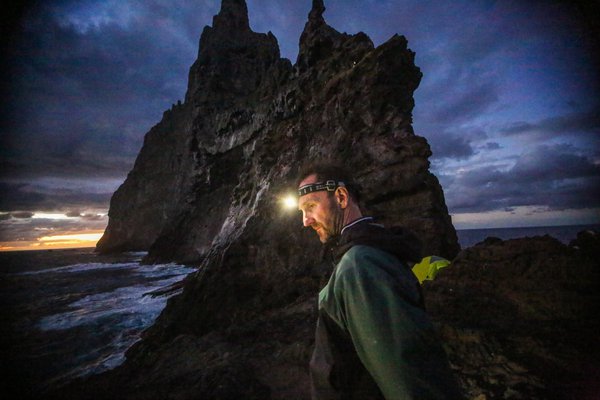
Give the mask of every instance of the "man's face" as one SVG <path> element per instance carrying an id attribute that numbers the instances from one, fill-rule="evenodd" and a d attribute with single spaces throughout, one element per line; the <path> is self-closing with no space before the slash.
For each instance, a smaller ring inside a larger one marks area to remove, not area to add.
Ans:
<path id="1" fill-rule="evenodd" d="M 303 225 L 314 229 L 318 235 L 321 242 L 324 243 L 332 237 L 338 234 L 341 227 L 341 223 L 343 219 L 343 211 L 336 204 L 334 196 L 330 195 L 331 192 L 324 191 L 320 191 L 301 196 L 299 199 L 298 205 L 299 209 L 303 214 Z M 299 186 L 317 182 L 316 175 L 313 174 L 301 181 Z"/>

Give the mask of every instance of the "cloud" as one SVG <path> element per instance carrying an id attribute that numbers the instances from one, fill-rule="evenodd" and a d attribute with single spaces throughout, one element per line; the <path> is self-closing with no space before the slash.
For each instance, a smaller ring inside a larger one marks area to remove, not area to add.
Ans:
<path id="1" fill-rule="evenodd" d="M 432 162 L 438 162 L 441 160 L 460 160 L 467 161 L 472 157 L 478 154 L 482 147 L 476 144 L 488 138 L 486 130 L 476 126 L 470 126 L 460 127 L 456 130 L 444 129 L 448 125 L 422 121 L 422 122 L 416 125 L 416 133 L 427 138 L 432 150 Z"/>
<path id="2" fill-rule="evenodd" d="M 29 219 L 33 217 L 34 213 L 30 212 L 15 212 L 10 214 L 13 218 L 20 219 Z"/>
<path id="3" fill-rule="evenodd" d="M 70 211 L 64 214 L 68 217 L 76 218 L 74 217 L 81 217 L 82 215 L 80 211 Z"/>
<path id="4" fill-rule="evenodd" d="M 265 33 L 270 31 L 276 36 L 280 49 L 281 56 L 287 58 L 293 63 L 295 63 L 298 51 L 298 45 L 300 36 L 306 22 L 311 6 L 310 2 L 292 1 L 287 2 L 262 0 L 260 1 L 247 1 L 251 28 L 257 32 Z M 334 10 L 330 12 L 336 5 L 326 2 L 327 11 L 324 18 L 329 19 Z"/>
<path id="5" fill-rule="evenodd" d="M 29 241 L 34 241 L 41 237 L 46 236 L 78 233 L 84 231 L 89 231 L 93 230 L 97 231 L 105 229 L 108 221 L 107 217 L 98 219 L 83 221 L 79 219 L 65 219 L 61 220 L 43 219 L 25 219 L 19 220 L 15 219 L 0 221 L 0 242 Z"/>
<path id="6" fill-rule="evenodd" d="M 0 210 L 5 211 L 35 211 L 58 212 L 66 213 L 74 209 L 105 209 L 108 205 L 113 192 L 116 187 L 105 191 L 82 187 L 81 189 L 57 186 L 53 188 L 46 187 L 38 183 L 24 182 L 12 183 L 0 182 Z"/>
<path id="7" fill-rule="evenodd" d="M 563 145 L 541 145 L 521 155 L 510 169 L 502 169 L 493 165 L 482 166 L 464 172 L 456 173 L 445 189 L 447 203 L 452 212 L 481 212 L 521 206 L 540 206 L 555 210 L 562 210 L 570 208 L 591 208 L 600 206 L 600 166 L 571 146 Z"/>
<path id="8" fill-rule="evenodd" d="M 530 134 L 536 134 L 545 137 L 556 137 L 556 135 L 562 135 L 572 133 L 587 133 L 596 135 L 600 134 L 600 113 L 598 109 L 593 111 L 579 112 L 574 112 L 563 116 L 547 118 L 541 120 L 533 123 L 523 121 L 513 122 L 506 127 L 500 130 L 501 133 L 508 136 Z"/>
<path id="9" fill-rule="evenodd" d="M 449 133 L 439 136 L 430 136 L 429 140 L 431 145 L 433 156 L 436 159 L 447 159 L 449 158 L 459 160 L 468 158 L 474 155 L 475 151 L 466 137 L 460 136 L 457 134 L 450 134 Z"/>
<path id="10" fill-rule="evenodd" d="M 499 143 L 495 142 L 488 142 L 481 146 L 482 151 L 483 150 L 492 151 L 501 149 L 502 147 Z"/>
<path id="11" fill-rule="evenodd" d="M 5 211 L 34 210 L 38 208 L 38 206 L 45 204 L 47 199 L 46 196 L 33 192 L 26 191 L 27 185 L 24 183 L 10 183 L 0 182 L 0 193 L 2 194 L 0 197 L 0 210 Z"/>
<path id="12" fill-rule="evenodd" d="M 81 215 L 81 217 L 83 220 L 92 221 L 98 221 L 102 220 L 106 218 L 106 216 L 101 214 L 88 214 L 90 213 Z"/>
<path id="13" fill-rule="evenodd" d="M 526 184 L 539 179 L 550 179 L 554 180 L 584 178 L 600 177 L 600 166 L 595 164 L 587 157 L 574 153 L 574 149 L 570 146 L 566 145 L 549 146 L 543 145 L 538 147 L 533 151 L 522 155 L 517 161 L 511 172 L 512 178 L 515 182 Z"/>
<path id="14" fill-rule="evenodd" d="M 10 102 L 4 103 L 0 143 L 3 174 L 26 176 L 101 176 L 124 177 L 131 168 L 142 143 L 143 134 L 160 119 L 162 112 L 184 96 L 188 70 L 195 58 L 203 19 L 209 21 L 212 14 L 217 11 L 217 2 L 206 3 L 179 1 L 170 3 L 168 7 L 162 1 L 134 2 L 53 1 L 38 3 L 23 22 L 24 28 L 12 51 L 14 63 L 6 79 L 11 81 Z"/>
<path id="15" fill-rule="evenodd" d="M 448 90 L 442 101 L 438 102 L 433 112 L 432 119 L 437 122 L 442 123 L 447 123 L 467 120 L 480 115 L 488 110 L 493 105 L 499 100 L 497 85 L 491 82 L 483 82 L 476 85 L 464 87 L 460 90 Z"/>

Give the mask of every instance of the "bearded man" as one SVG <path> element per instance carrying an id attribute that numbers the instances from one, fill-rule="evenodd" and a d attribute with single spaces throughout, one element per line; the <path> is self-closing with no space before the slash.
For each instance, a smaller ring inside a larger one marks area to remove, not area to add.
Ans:
<path id="1" fill-rule="evenodd" d="M 319 294 L 319 308 L 314 351 L 310 365 L 313 400 L 336 399 L 458 399 L 462 398 L 449 366 L 445 353 L 435 333 L 434 328 L 425 311 L 420 285 L 407 264 L 421 260 L 418 242 L 412 235 L 402 230 L 390 231 L 362 214 L 359 204 L 359 193 L 348 172 L 338 165 L 316 164 L 304 169 L 298 181 L 298 206 L 302 214 L 304 227 L 313 228 L 333 259 L 334 269 L 329 281 Z"/>

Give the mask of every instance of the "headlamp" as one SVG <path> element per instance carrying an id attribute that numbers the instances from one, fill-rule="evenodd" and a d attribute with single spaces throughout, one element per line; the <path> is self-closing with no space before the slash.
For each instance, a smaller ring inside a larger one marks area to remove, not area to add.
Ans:
<path id="1" fill-rule="evenodd" d="M 314 192 L 323 191 L 328 191 L 333 192 L 339 187 L 345 187 L 344 182 L 340 181 L 330 180 L 325 181 L 327 182 L 319 182 L 308 184 L 303 186 L 298 189 L 298 196 L 300 197 Z"/>

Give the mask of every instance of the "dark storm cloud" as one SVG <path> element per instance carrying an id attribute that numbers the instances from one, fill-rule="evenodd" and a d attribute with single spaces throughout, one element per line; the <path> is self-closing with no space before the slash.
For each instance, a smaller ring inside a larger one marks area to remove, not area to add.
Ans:
<path id="1" fill-rule="evenodd" d="M 83 220 L 90 221 L 96 221 L 105 220 L 106 217 L 104 215 L 98 214 L 85 214 L 81 215 L 81 217 Z"/>
<path id="2" fill-rule="evenodd" d="M 509 136 L 513 135 L 534 134 L 545 136 L 555 137 L 556 135 L 572 133 L 587 133 L 596 135 L 600 134 L 600 108 L 595 111 L 571 113 L 564 116 L 548 118 L 533 123 L 527 122 L 516 122 L 501 130 L 501 133 Z"/>
<path id="3" fill-rule="evenodd" d="M 0 210 L 5 211 L 35 210 L 46 202 L 46 196 L 33 192 L 27 190 L 28 185 L 24 183 L 18 183 L 16 184 L 0 182 Z"/>
<path id="4" fill-rule="evenodd" d="M 512 179 L 516 182 L 525 184 L 533 180 L 544 179 L 551 179 L 555 180 L 583 178 L 589 177 L 600 176 L 600 166 L 593 163 L 589 158 L 576 154 L 571 146 L 561 145 L 554 146 L 541 146 L 531 153 L 526 153 L 520 157 L 511 172 L 514 176 Z"/>
<path id="5" fill-rule="evenodd" d="M 30 10 L 17 46 L 13 49 L 12 94 L 14 100 L 4 114 L 12 117 L 4 121 L 0 137 L 4 174 L 27 176 L 59 176 L 63 175 L 96 176 L 123 176 L 131 167 L 142 142 L 142 135 L 160 119 L 161 113 L 184 94 L 188 69 L 196 56 L 199 33 L 202 28 L 201 17 L 217 12 L 196 2 L 172 2 L 168 4 L 158 1 L 130 4 L 124 2 L 121 10 L 114 4 L 115 11 L 111 11 L 111 3 L 62 1 L 41 4 L 38 8 Z M 92 18 L 88 14 L 95 12 L 101 14 Z M 90 23 L 96 20 L 101 20 L 96 26 Z"/>
<path id="6" fill-rule="evenodd" d="M 30 212 L 17 212 L 9 214 L 14 218 L 19 219 L 28 219 L 32 217 L 33 217 L 34 213 Z"/>
<path id="7" fill-rule="evenodd" d="M 127 139 L 107 133 L 96 136 L 88 130 L 86 136 L 65 134 L 56 138 L 40 134 L 34 143 L 28 145 L 24 140 L 20 146 L 13 146 L 13 153 L 4 156 L 0 173 L 0 178 L 12 180 L 16 178 L 28 178 L 37 176 L 106 178 L 115 177 L 121 177 L 132 167 L 134 155 L 120 154 L 126 145 Z M 13 154 L 19 149 L 19 153 Z"/>
<path id="8" fill-rule="evenodd" d="M 497 85 L 491 82 L 483 82 L 470 86 L 463 86 L 459 89 L 446 91 L 446 95 L 442 97 L 443 101 L 438 101 L 434 111 L 430 118 L 436 122 L 441 123 L 451 123 L 469 120 L 484 113 L 499 100 Z"/>
<path id="9" fill-rule="evenodd" d="M 74 218 L 61 220 L 43 219 L 34 219 L 2 221 L 2 225 L 0 225 L 0 242 L 5 241 L 34 241 L 41 237 L 46 236 L 66 234 L 76 234 L 82 231 L 93 230 L 101 230 L 105 228 L 107 221 L 106 217 L 95 220 L 83 221 Z"/>
<path id="10" fill-rule="evenodd" d="M 578 154 L 573 147 L 562 145 L 541 146 L 520 156 L 512 168 L 505 170 L 492 166 L 481 167 L 456 176 L 445 191 L 449 205 L 456 212 L 466 212 L 487 211 L 509 207 L 545 205 L 552 209 L 562 210 L 568 208 L 588 208 L 600 206 L 600 166 L 596 165 L 587 157 Z"/>
<path id="11" fill-rule="evenodd" d="M 431 160 L 437 162 L 441 160 L 461 160 L 466 161 L 478 153 L 481 149 L 474 144 L 486 139 L 488 135 L 485 130 L 478 127 L 471 127 L 460 130 L 452 131 L 443 129 L 446 124 L 432 123 L 423 123 L 418 125 L 419 130 L 418 134 L 426 137 L 430 145 L 432 152 Z"/>
<path id="12" fill-rule="evenodd" d="M 45 190 L 32 184 L 20 183 L 14 184 L 0 183 L 0 210 L 5 211 L 58 211 L 58 212 L 81 208 L 93 208 L 104 209 L 108 203 L 113 191 L 103 193 L 87 192 L 83 190 L 67 189 Z"/>
<path id="13" fill-rule="evenodd" d="M 489 142 L 485 143 L 481 148 L 484 150 L 492 151 L 501 149 L 502 147 L 499 143 L 495 142 Z"/>
<path id="14" fill-rule="evenodd" d="M 436 159 L 455 159 L 457 160 L 466 159 L 474 155 L 475 151 L 467 138 L 459 136 L 460 135 L 446 133 L 442 137 L 434 136 L 430 137 L 430 143 L 433 155 L 432 157 Z"/>

